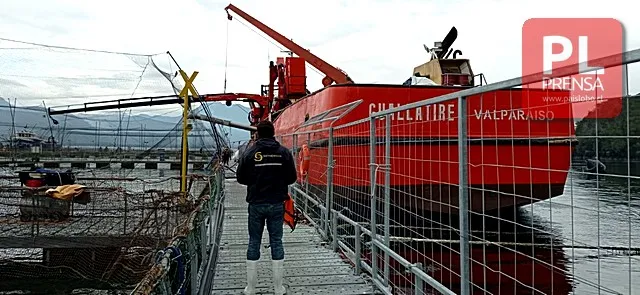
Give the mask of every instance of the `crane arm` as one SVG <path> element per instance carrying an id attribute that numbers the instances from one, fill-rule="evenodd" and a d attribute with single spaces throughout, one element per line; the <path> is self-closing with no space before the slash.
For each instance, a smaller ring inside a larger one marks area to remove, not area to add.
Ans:
<path id="1" fill-rule="evenodd" d="M 232 4 L 230 4 L 224 9 L 227 11 L 228 19 L 232 21 L 232 17 L 229 13 L 230 10 L 237 14 L 258 29 L 303 59 L 317 69 L 326 75 L 330 79 L 339 84 L 349 84 L 354 82 L 347 74 L 313 54 L 308 50 L 303 48 L 284 36 L 269 27 L 238 8 Z"/>
<path id="2" fill-rule="evenodd" d="M 115 109 L 165 105 L 182 103 L 184 100 L 176 95 L 164 95 L 166 96 L 142 97 L 96 102 L 90 102 L 75 106 L 70 106 L 66 109 L 56 110 L 48 109 L 49 116 L 55 115 L 84 112 Z M 221 94 L 207 94 L 196 97 L 190 97 L 190 102 L 195 103 L 202 101 L 208 102 L 215 101 L 226 102 L 229 107 L 232 101 L 246 102 L 250 103 L 252 109 L 249 115 L 249 122 L 255 123 L 268 117 L 271 107 L 269 98 L 262 95 L 241 93 L 223 93 Z M 53 120 L 54 125 L 57 125 L 57 121 Z"/>

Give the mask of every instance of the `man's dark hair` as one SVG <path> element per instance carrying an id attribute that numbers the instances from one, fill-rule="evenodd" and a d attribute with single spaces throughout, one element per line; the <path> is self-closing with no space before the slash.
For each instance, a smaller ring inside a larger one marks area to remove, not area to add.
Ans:
<path id="1" fill-rule="evenodd" d="M 275 130 L 273 125 L 272 122 L 268 121 L 265 120 L 258 123 L 256 127 L 257 128 L 257 132 L 258 138 L 270 138 L 274 137 L 275 133 Z"/>

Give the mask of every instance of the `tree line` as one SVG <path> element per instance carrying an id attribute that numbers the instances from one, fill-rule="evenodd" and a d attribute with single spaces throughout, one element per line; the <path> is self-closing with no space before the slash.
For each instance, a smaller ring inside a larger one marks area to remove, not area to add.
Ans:
<path id="1" fill-rule="evenodd" d="M 624 97 L 620 100 L 611 101 L 607 101 L 598 105 L 598 107 L 591 111 L 588 116 L 577 123 L 575 132 L 578 142 L 574 152 L 574 157 L 591 157 L 598 156 L 599 158 L 618 159 L 626 160 L 627 158 L 636 159 L 640 159 L 640 93 L 632 96 Z M 597 118 L 596 112 L 600 114 L 606 112 L 621 109 L 618 115 L 612 118 Z"/>

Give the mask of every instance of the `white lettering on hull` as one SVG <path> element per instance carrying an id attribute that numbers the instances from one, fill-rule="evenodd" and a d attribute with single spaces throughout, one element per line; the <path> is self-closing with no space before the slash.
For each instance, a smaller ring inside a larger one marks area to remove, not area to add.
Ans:
<path id="1" fill-rule="evenodd" d="M 407 110 L 390 114 L 391 120 L 404 121 L 453 121 L 455 117 L 455 109 L 453 104 L 436 104 L 432 105 L 429 105 Z M 388 109 L 401 106 L 400 104 L 388 103 L 371 103 L 369 106 L 369 114 Z"/>
<path id="2" fill-rule="evenodd" d="M 457 116 L 457 110 L 453 104 L 434 104 L 415 108 L 390 114 L 391 120 L 398 121 L 453 121 Z M 476 109 L 472 111 L 474 117 L 479 120 L 553 120 L 555 116 L 552 111 L 538 110 L 531 111 L 522 109 L 485 110 L 481 109 Z M 369 114 L 400 106 L 400 104 L 388 103 L 371 103 L 369 106 Z"/>
<path id="3" fill-rule="evenodd" d="M 551 111 L 537 110 L 539 111 L 528 111 L 521 109 L 514 109 L 512 110 L 496 110 L 490 111 L 484 110 L 474 110 L 474 115 L 476 119 L 493 120 L 554 120 L 554 113 Z"/>

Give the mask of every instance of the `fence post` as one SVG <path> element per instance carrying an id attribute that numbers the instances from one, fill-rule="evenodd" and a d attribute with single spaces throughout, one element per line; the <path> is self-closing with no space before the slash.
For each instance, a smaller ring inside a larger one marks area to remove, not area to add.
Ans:
<path id="1" fill-rule="evenodd" d="M 414 277 L 414 294 L 417 295 L 424 295 L 424 291 L 423 282 L 420 276 L 415 273 L 415 272 L 413 273 Z M 419 263 L 419 262 L 415 264 L 415 267 L 422 270 L 422 263 Z"/>
<path id="2" fill-rule="evenodd" d="M 370 221 L 371 233 L 371 237 L 372 241 L 377 238 L 376 223 L 376 207 L 377 203 L 376 194 L 376 145 L 376 117 L 370 117 L 370 140 L 369 138 L 370 149 L 369 154 L 370 152 L 370 171 L 371 201 L 371 214 Z M 372 279 L 375 280 L 377 276 L 377 248 L 376 244 L 372 242 L 371 245 L 371 257 Z"/>
<path id="3" fill-rule="evenodd" d="M 334 141 L 333 134 L 333 127 L 330 127 L 329 130 L 328 152 L 327 168 L 327 176 L 326 195 L 325 206 L 326 204 L 325 216 L 324 232 L 328 234 L 329 230 L 328 225 L 332 207 L 333 181 L 333 168 L 332 170 L 333 162 L 333 139 Z"/>
<path id="4" fill-rule="evenodd" d="M 190 263 L 189 270 L 191 281 L 191 286 L 190 290 L 192 295 L 196 295 L 198 290 L 197 290 L 199 285 L 198 278 L 198 255 L 197 250 L 195 246 L 195 238 L 192 233 L 188 235 L 187 240 L 188 245 L 187 245 L 190 258 Z"/>
<path id="5" fill-rule="evenodd" d="M 354 253 L 355 273 L 356 275 L 360 275 L 361 271 L 361 229 L 359 225 L 359 224 L 355 226 L 354 225 L 355 231 L 354 230 L 355 240 L 355 249 Z"/>
<path id="6" fill-rule="evenodd" d="M 458 97 L 458 147 L 459 169 L 459 220 L 460 242 L 460 273 L 461 277 L 460 286 L 461 294 L 466 295 L 470 294 L 469 284 L 470 282 L 469 250 L 468 223 L 469 223 L 468 216 L 468 168 L 467 164 L 468 160 L 467 131 L 467 102 L 465 97 Z"/>
<path id="7" fill-rule="evenodd" d="M 391 149 L 391 120 L 390 115 L 385 115 L 385 165 L 384 169 L 385 173 L 384 185 L 384 229 L 385 233 L 384 238 L 385 246 L 390 249 L 390 183 Z M 390 271 L 389 262 L 389 255 L 387 251 L 384 251 L 384 285 L 389 287 L 389 275 Z"/>
<path id="8" fill-rule="evenodd" d="M 215 236 L 214 229 L 215 225 L 214 222 L 214 210 L 217 206 L 218 198 L 215 187 L 217 186 L 217 175 L 214 171 L 214 175 L 209 175 L 209 192 L 210 196 L 209 213 L 210 224 L 209 228 L 210 244 L 213 245 Z"/>
<path id="9" fill-rule="evenodd" d="M 309 176 L 307 174 L 307 181 L 305 181 L 305 187 L 304 185 L 305 191 L 308 197 L 310 195 L 309 190 L 309 183 L 308 178 Z M 311 133 L 307 133 L 307 139 L 306 144 L 309 145 L 310 145 L 311 141 Z"/>
<path id="10" fill-rule="evenodd" d="M 200 224 L 198 227 L 200 234 L 200 242 L 198 243 L 201 250 L 201 260 L 203 264 L 206 259 L 209 242 L 207 239 L 207 228 L 205 225 L 205 220 L 208 219 L 208 223 L 210 226 L 213 222 L 212 218 L 206 218 L 204 217 L 206 213 L 201 215 L 202 219 Z M 210 206 L 206 205 L 202 207 L 205 208 L 210 208 L 208 207 Z M 206 210 L 209 211 L 211 210 Z"/>
<path id="11" fill-rule="evenodd" d="M 336 252 L 338 247 L 337 231 L 338 225 L 337 227 L 338 213 L 334 211 L 331 211 L 331 219 L 332 227 L 331 225 L 332 239 L 332 248 L 334 252 Z"/>
<path id="12" fill-rule="evenodd" d="M 294 157 L 294 159 L 296 159 L 298 154 L 297 147 L 297 136 L 298 135 L 294 134 L 292 136 L 292 153 Z"/>

